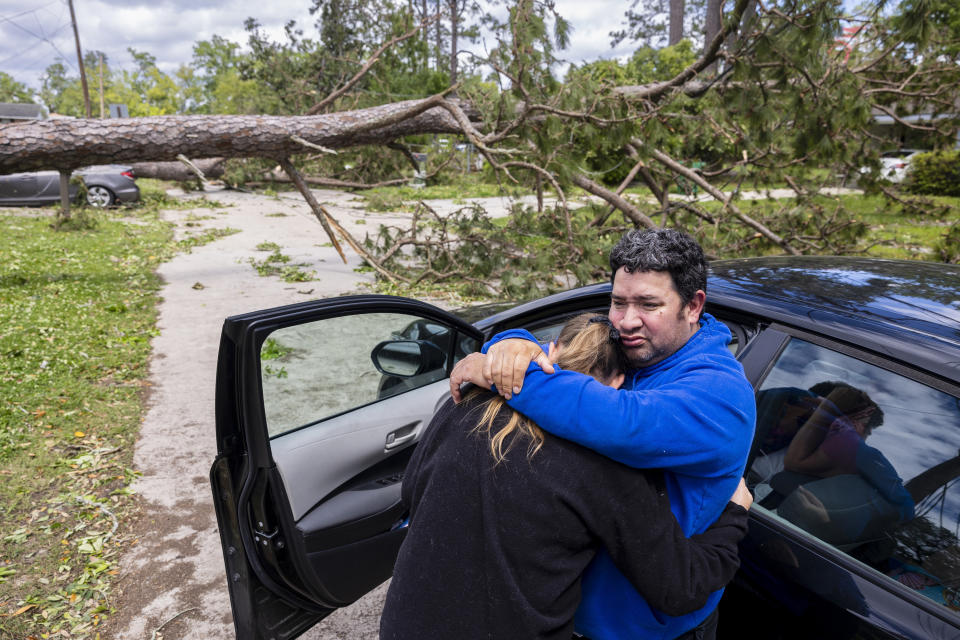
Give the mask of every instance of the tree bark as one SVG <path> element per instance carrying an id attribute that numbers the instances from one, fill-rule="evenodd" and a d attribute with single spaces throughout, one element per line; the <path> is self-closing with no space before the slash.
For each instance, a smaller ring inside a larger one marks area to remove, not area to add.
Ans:
<path id="1" fill-rule="evenodd" d="M 443 69 L 442 27 L 441 26 L 442 20 L 438 18 L 435 24 L 436 66 L 438 72 Z M 442 14 L 441 5 L 441 0 L 435 0 L 436 6 L 436 12 L 439 17 Z"/>
<path id="2" fill-rule="evenodd" d="M 59 176 L 59 189 L 61 205 L 60 215 L 60 219 L 64 221 L 70 219 L 69 180 L 70 176 L 69 172 L 64 171 L 60 171 Z"/>
<path id="3" fill-rule="evenodd" d="M 368 144 L 380 144 L 401 136 L 422 133 L 458 133 L 462 128 L 446 109 L 438 107 L 440 96 L 426 99 L 400 102 L 365 109 L 312 116 L 168 116 L 102 120 L 64 119 L 0 126 L 0 174 L 46 169 L 69 170 L 88 165 L 144 161 L 171 161 L 181 154 L 193 159 L 219 157 L 265 157 L 277 159 L 304 152 L 304 146 L 293 138 L 300 138 L 314 144 L 333 149 Z"/>
<path id="4" fill-rule="evenodd" d="M 459 0 L 449 0 L 448 5 L 451 14 L 450 18 L 451 26 L 450 37 L 451 41 L 450 58 L 450 85 L 456 85 L 457 81 L 458 65 L 457 54 L 458 41 L 457 43 L 459 22 L 458 8 Z"/>
<path id="5" fill-rule="evenodd" d="M 672 46 L 678 43 L 683 37 L 683 23 L 685 8 L 685 4 L 684 0 L 669 0 L 669 26 L 668 45 Z"/>
<path id="6" fill-rule="evenodd" d="M 707 0 L 704 30 L 705 35 L 704 42 L 708 44 L 712 42 L 716 36 L 720 33 L 722 26 L 722 12 L 723 0 Z M 714 63 L 708 68 L 714 71 L 717 65 Z"/>
<path id="7" fill-rule="evenodd" d="M 176 181 L 186 181 L 195 179 L 196 175 L 181 162 L 175 161 L 173 162 L 135 162 L 130 164 L 136 177 Z M 209 158 L 193 161 L 208 179 L 215 179 L 223 176 L 225 158 Z"/>
<path id="8" fill-rule="evenodd" d="M 581 174 L 575 174 L 572 178 L 573 183 L 586 191 L 603 199 L 624 213 L 637 227 L 656 228 L 656 223 L 623 197 L 609 190 Z"/>

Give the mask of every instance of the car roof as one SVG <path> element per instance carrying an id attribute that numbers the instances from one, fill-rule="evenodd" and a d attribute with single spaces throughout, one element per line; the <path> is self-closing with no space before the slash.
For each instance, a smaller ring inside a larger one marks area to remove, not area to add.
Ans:
<path id="1" fill-rule="evenodd" d="M 933 262 L 888 260 L 867 258 L 803 256 L 750 258 L 712 261 L 708 280 L 707 301 L 709 309 L 719 307 L 793 326 L 896 358 L 954 382 L 960 382 L 960 266 Z M 610 284 L 603 283 L 566 291 L 535 301 L 525 303 L 475 323 L 479 329 L 493 328 L 518 316 L 531 317 L 540 308 L 550 305 L 555 313 L 568 304 L 572 312 L 583 307 L 586 298 L 601 307 L 609 301 Z"/>
<path id="2" fill-rule="evenodd" d="M 960 266 L 920 261 L 903 261 L 848 257 L 775 257 L 716 261 L 712 263 L 708 291 L 708 301 L 814 331 L 912 363 L 954 381 L 960 380 Z"/>

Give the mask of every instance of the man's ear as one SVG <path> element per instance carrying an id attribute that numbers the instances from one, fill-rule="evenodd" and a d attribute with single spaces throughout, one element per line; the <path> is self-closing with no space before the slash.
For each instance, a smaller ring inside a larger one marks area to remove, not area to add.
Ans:
<path id="1" fill-rule="evenodd" d="M 689 302 L 685 306 L 684 311 L 686 316 L 686 320 L 692 324 L 698 322 L 705 306 L 705 292 L 702 290 L 697 290 Z"/>

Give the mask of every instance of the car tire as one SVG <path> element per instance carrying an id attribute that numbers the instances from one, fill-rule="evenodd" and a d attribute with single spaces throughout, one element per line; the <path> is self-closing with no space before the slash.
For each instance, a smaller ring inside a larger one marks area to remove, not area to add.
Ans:
<path id="1" fill-rule="evenodd" d="M 104 208 L 113 205 L 116 199 L 115 194 L 109 189 L 103 186 L 97 185 L 87 186 L 86 200 L 89 205 L 98 208 Z"/>

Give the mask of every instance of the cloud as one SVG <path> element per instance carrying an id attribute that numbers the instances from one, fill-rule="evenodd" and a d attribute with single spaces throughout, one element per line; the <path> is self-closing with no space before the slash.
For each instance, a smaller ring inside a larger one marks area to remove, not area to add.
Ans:
<path id="1" fill-rule="evenodd" d="M 75 6 L 83 51 L 98 50 L 105 52 L 113 68 L 132 69 L 133 65 L 127 47 L 155 55 L 161 70 L 172 74 L 180 65 L 190 63 L 194 43 L 218 35 L 243 44 L 247 39 L 242 23 L 249 16 L 257 18 L 268 35 L 279 38 L 283 33 L 283 25 L 292 18 L 307 27 L 313 23 L 304 0 L 278 0 L 268 3 L 257 0 L 239 0 L 228 4 L 218 0 L 168 0 L 157 2 L 138 0 L 87 0 Z M 41 76 L 48 65 L 61 58 L 74 74 L 77 68 L 75 44 L 65 0 L 53 0 L 36 6 L 33 0 L 15 0 L 0 10 L 0 36 L 6 44 L 4 48 L 8 55 L 0 54 L 0 69 L 34 88 L 39 88 Z"/>
<path id="2" fill-rule="evenodd" d="M 228 3 L 221 0 L 74 0 L 83 49 L 104 51 L 113 69 L 133 69 L 133 61 L 126 49 L 131 48 L 154 55 L 161 70 L 170 74 L 191 61 L 193 44 L 216 34 L 243 45 L 248 40 L 242 24 L 247 17 L 255 17 L 271 37 L 282 38 L 284 24 L 293 19 L 309 33 L 315 20 L 308 12 L 309 0 L 237 0 Z M 0 37 L 6 44 L 0 56 L 0 69 L 37 90 L 40 86 L 40 79 L 46 67 L 61 57 L 72 74 L 76 73 L 76 53 L 66 0 L 7 0 L 0 9 Z M 560 0 L 557 4 L 560 12 L 574 27 L 570 49 L 560 53 L 564 59 L 577 62 L 622 56 L 630 51 L 628 46 L 610 50 L 608 33 L 619 27 L 626 3 L 600 0 L 588 3 Z"/>

